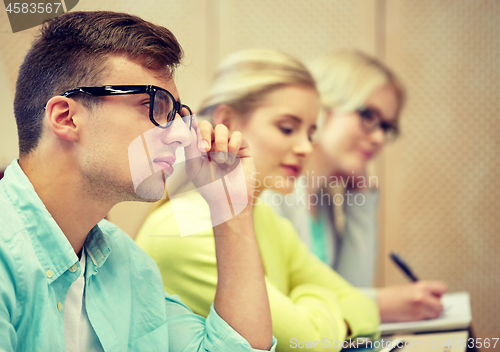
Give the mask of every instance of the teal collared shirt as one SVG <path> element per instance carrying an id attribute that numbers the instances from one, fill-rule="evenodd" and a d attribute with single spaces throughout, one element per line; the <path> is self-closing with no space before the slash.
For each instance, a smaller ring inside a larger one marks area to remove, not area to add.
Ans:
<path id="1" fill-rule="evenodd" d="M 164 291 L 159 271 L 154 261 L 146 254 L 122 231 L 104 219 L 90 231 L 84 244 L 86 251 L 85 292 L 84 299 L 89 320 L 105 351 L 231 351 L 253 351 L 248 342 L 219 317 L 212 304 L 210 315 L 205 319 L 192 313 L 177 297 L 169 295 Z M 38 196 L 30 182 L 15 159 L 7 169 L 0 185 L 0 351 L 65 351 L 63 314 L 66 294 L 70 286 L 79 276 L 82 270 L 71 245 Z M 274 338 L 272 351 L 277 346 Z"/>

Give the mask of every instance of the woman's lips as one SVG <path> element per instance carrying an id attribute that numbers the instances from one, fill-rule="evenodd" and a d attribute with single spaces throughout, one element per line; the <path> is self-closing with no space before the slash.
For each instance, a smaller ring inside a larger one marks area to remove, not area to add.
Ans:
<path id="1" fill-rule="evenodd" d="M 360 150 L 360 152 L 363 157 L 368 160 L 372 158 L 374 154 L 373 152 L 368 151 L 364 150 Z"/>
<path id="2" fill-rule="evenodd" d="M 298 177 L 300 174 L 302 167 L 298 165 L 288 165 L 282 164 L 281 166 L 289 176 Z"/>

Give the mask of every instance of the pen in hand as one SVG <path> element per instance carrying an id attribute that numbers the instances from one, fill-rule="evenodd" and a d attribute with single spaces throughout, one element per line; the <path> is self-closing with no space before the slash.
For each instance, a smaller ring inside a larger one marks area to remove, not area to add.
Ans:
<path id="1" fill-rule="evenodd" d="M 389 256 L 399 268 L 413 283 L 394 286 L 401 290 L 394 295 L 387 301 L 387 297 L 384 298 L 389 305 L 394 304 L 393 301 L 397 302 L 398 296 L 402 298 L 402 303 L 396 312 L 389 312 L 393 315 L 385 313 L 385 321 L 414 321 L 438 318 L 443 311 L 443 306 L 441 299 L 447 288 L 445 283 L 440 281 L 427 281 L 429 280 L 420 281 L 408 265 L 397 253 L 391 252 Z M 382 288 L 379 293 L 385 293 Z"/>
<path id="2" fill-rule="evenodd" d="M 390 252 L 390 257 L 399 268 L 414 282 L 416 282 L 420 280 L 415 276 L 410 268 L 406 262 L 397 254 L 394 252 Z"/>

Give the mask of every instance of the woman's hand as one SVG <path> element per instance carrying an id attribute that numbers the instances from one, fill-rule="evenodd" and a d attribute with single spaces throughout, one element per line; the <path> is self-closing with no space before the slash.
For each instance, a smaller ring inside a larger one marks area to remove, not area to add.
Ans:
<path id="1" fill-rule="evenodd" d="M 379 308 L 382 322 L 392 322 L 415 321 L 429 319 L 433 319 L 439 317 L 443 310 L 443 306 L 440 301 L 441 296 L 446 292 L 447 286 L 444 282 L 438 281 L 419 281 L 412 283 L 385 287 L 377 290 L 377 301 Z"/>

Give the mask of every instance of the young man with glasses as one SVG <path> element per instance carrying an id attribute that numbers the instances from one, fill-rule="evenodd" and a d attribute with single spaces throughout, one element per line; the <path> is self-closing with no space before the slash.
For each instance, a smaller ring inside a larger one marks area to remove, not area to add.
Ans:
<path id="1" fill-rule="evenodd" d="M 0 350 L 83 351 L 136 351 L 153 350 L 176 351 L 246 351 L 275 348 L 271 331 L 271 321 L 262 267 L 254 234 L 251 208 L 247 207 L 238 216 L 214 228 L 219 265 L 219 283 L 211 313 L 206 320 L 193 314 L 177 297 L 164 292 L 161 278 L 155 263 L 115 226 L 102 219 L 114 205 L 121 201 L 158 199 L 164 192 L 164 182 L 173 171 L 176 149 L 185 148 L 186 158 L 192 157 L 191 174 L 194 184 L 201 177 L 198 171 L 208 163 L 207 158 L 194 158 L 205 151 L 222 152 L 222 157 L 212 162 L 225 164 L 227 152 L 237 153 L 246 176 L 253 170 L 253 162 L 244 138 L 239 132 L 229 136 L 226 128 L 202 122 L 197 124 L 187 106 L 180 103 L 172 74 L 182 55 L 182 50 L 170 31 L 131 15 L 108 12 L 73 12 L 64 15 L 44 25 L 20 68 L 14 104 L 19 136 L 20 157 L 9 166 L 0 185 Z M 133 180 L 134 162 L 142 154 L 131 148 L 138 139 L 144 142 L 150 171 Z M 207 199 L 212 213 L 219 213 L 217 201 Z M 250 185 L 240 192 L 248 197 Z"/>

